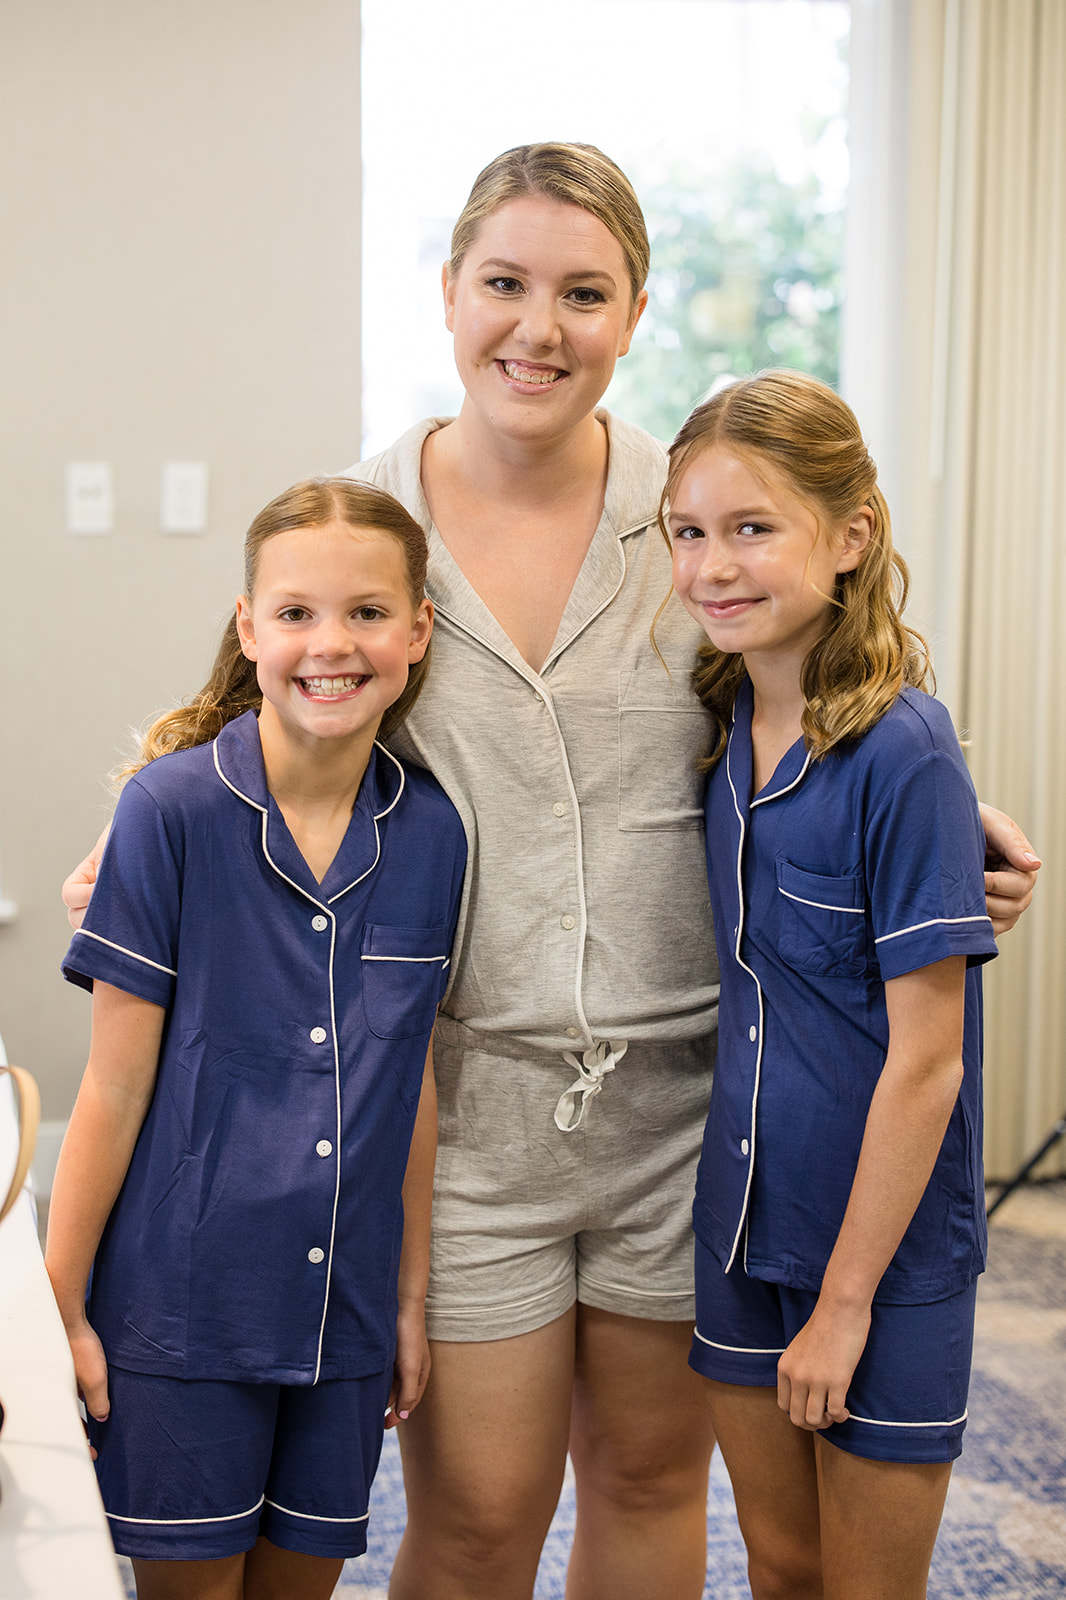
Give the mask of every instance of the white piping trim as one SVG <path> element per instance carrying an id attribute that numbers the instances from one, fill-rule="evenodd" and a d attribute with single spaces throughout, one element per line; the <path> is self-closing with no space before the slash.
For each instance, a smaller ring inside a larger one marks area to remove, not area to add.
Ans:
<path id="1" fill-rule="evenodd" d="M 883 935 L 875 939 L 875 944 L 887 941 L 934 926 L 951 925 L 985 922 L 991 926 L 991 920 L 986 914 L 952 918 L 936 918 Z"/>
<path id="2" fill-rule="evenodd" d="M 892 1428 L 939 1428 L 956 1426 L 968 1420 L 968 1409 L 954 1419 L 911 1422 L 885 1421 L 863 1417 L 851 1411 L 848 1420 L 860 1422 L 868 1425 Z"/>
<path id="3" fill-rule="evenodd" d="M 735 961 L 751 978 L 755 984 L 758 1000 L 758 1045 L 751 1108 L 747 1175 L 740 1219 L 725 1269 L 727 1273 L 733 1264 L 747 1217 L 754 1171 L 756 1142 L 756 1114 L 765 1030 L 763 996 L 761 986 L 755 973 L 741 959 L 740 951 L 744 928 L 745 918 L 742 872 L 743 849 L 746 836 L 746 825 L 734 782 L 731 768 L 732 738 L 731 734 L 726 753 L 726 772 L 740 829 L 736 859 L 736 883 L 738 907 L 734 952 Z M 735 731 L 736 711 L 734 706 L 732 723 Z"/>
<path id="4" fill-rule="evenodd" d="M 813 901 L 792 893 L 778 885 L 778 892 L 783 896 L 797 903 L 807 905 L 819 909 L 844 912 L 864 916 L 864 909 L 840 906 L 829 903 Z"/>
<path id="5" fill-rule="evenodd" d="M 708 1339 L 695 1327 L 694 1331 L 695 1337 L 708 1346 L 715 1349 L 742 1354 L 777 1355 L 782 1355 L 787 1347 L 752 1347 L 732 1346 Z"/>
<path id="6" fill-rule="evenodd" d="M 75 930 L 75 934 L 94 939 L 106 946 L 170 976 L 177 976 L 176 970 L 169 968 L 142 955 L 105 938 L 97 933 L 81 927 Z"/>
<path id="7" fill-rule="evenodd" d="M 427 964 L 442 963 L 442 970 L 450 966 L 450 957 L 444 956 L 422 957 L 362 954 L 360 960 L 368 962 L 387 962 L 391 961 L 418 964 Z"/>
<path id="8" fill-rule="evenodd" d="M 265 1496 L 261 1496 L 254 1506 L 243 1512 L 214 1517 L 206 1517 L 182 1519 L 162 1519 L 124 1516 L 107 1511 L 108 1518 L 119 1522 L 150 1526 L 187 1526 L 229 1522 L 243 1519 L 255 1514 L 264 1504 Z"/>
<path id="9" fill-rule="evenodd" d="M 808 751 L 802 767 L 794 779 L 785 787 L 770 794 L 762 793 L 750 801 L 749 810 L 788 793 L 798 785 L 805 776 L 812 761 L 812 752 Z M 734 707 L 733 720 L 735 726 L 735 709 Z"/>
<path id="10" fill-rule="evenodd" d="M 628 568 L 627 556 L 621 538 L 651 524 L 641 522 L 615 536 L 621 563 L 621 570 L 614 589 L 559 648 L 548 655 L 539 674 L 535 672 L 524 661 L 519 665 L 474 627 L 443 606 L 437 604 L 437 616 L 445 618 L 460 631 L 474 640 L 527 682 L 539 696 L 550 715 L 558 740 L 567 791 L 571 802 L 575 831 L 574 841 L 578 900 L 578 950 L 575 968 L 574 999 L 575 1013 L 583 1030 L 583 1042 L 586 1049 L 594 1048 L 597 1043 L 585 1012 L 582 995 L 584 959 L 587 941 L 588 918 L 584 877 L 582 818 L 566 748 L 550 691 L 542 675 L 588 628 L 616 598 L 624 583 Z"/>
<path id="11" fill-rule="evenodd" d="M 394 764 L 399 774 L 400 780 L 397 792 L 390 804 L 381 812 L 374 815 L 375 822 L 388 815 L 394 809 L 402 795 L 406 786 L 406 772 L 401 762 L 382 744 L 375 740 L 373 745 Z"/>
<path id="12" fill-rule="evenodd" d="M 341 1086 L 334 974 L 337 934 L 336 914 L 329 910 L 329 905 L 317 899 L 284 873 L 270 855 L 267 842 L 269 811 L 243 793 L 227 778 L 220 765 L 217 738 L 213 747 L 214 763 L 220 778 L 233 793 L 261 813 L 261 846 L 265 860 L 276 874 L 306 900 L 330 916 L 329 993 L 330 1021 L 334 1059 L 336 1125 L 335 1144 L 337 1159 L 335 1166 L 335 1187 L 316 1362 L 312 1384 L 318 1384 L 321 1369 L 325 1326 L 329 1305 L 341 1178 L 342 1136 Z M 376 868 L 381 856 L 379 814 L 374 814 L 376 848 L 374 860 L 364 873 L 331 899 L 336 899 L 362 881 Z M 402 766 L 390 752 L 385 752 L 401 772 L 401 777 L 406 778 Z M 400 790 L 389 807 L 380 816 L 387 815 L 403 790 L 402 783 Z"/>
<path id="13" fill-rule="evenodd" d="M 336 1122 L 335 1146 L 337 1157 L 335 1168 L 335 1188 L 326 1271 L 326 1277 L 315 1370 L 312 1382 L 317 1385 L 321 1370 L 325 1325 L 327 1317 L 332 1279 L 332 1268 L 336 1238 L 336 1229 L 341 1179 L 342 1153 L 342 1125 L 341 1084 L 334 976 L 334 962 L 336 950 L 337 928 L 336 917 L 332 918 L 329 966 L 329 1001 L 335 1072 L 335 1100 Z M 264 817 L 264 849 L 265 843 L 266 816 Z"/>
<path id="14" fill-rule="evenodd" d="M 352 1524 L 366 1522 L 370 1514 L 369 1510 L 358 1517 L 328 1517 L 296 1511 L 271 1500 L 266 1500 L 266 1504 L 286 1515 L 298 1518 L 302 1520 L 309 1520 L 321 1523 Z"/>

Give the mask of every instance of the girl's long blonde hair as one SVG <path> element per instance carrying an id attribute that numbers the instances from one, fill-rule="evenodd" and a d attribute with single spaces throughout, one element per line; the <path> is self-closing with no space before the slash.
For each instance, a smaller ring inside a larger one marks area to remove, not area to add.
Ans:
<path id="1" fill-rule="evenodd" d="M 668 475 L 660 507 L 660 527 L 669 544 L 665 511 L 683 473 L 702 452 L 717 444 L 748 461 L 753 470 L 782 482 L 816 513 L 820 534 L 843 527 L 864 506 L 872 511 L 872 535 L 855 570 L 838 575 L 827 628 L 805 658 L 800 683 L 806 703 L 801 726 L 808 748 L 817 760 L 839 743 L 860 737 L 888 710 L 903 686 L 932 687 L 932 669 L 925 639 L 901 621 L 910 582 L 906 563 L 893 546 L 888 508 L 877 484 L 877 473 L 852 410 L 831 388 L 806 374 L 782 369 L 767 371 L 725 387 L 691 413 L 670 448 Z M 692 685 L 714 720 L 716 741 L 703 767 L 713 766 L 724 752 L 734 701 L 745 671 L 742 655 L 720 651 L 707 639 L 700 647 Z"/>
<path id="2" fill-rule="evenodd" d="M 393 537 L 402 549 L 408 594 L 415 612 L 423 600 L 428 557 L 424 530 L 392 496 L 373 485 L 344 478 L 315 477 L 296 484 L 272 500 L 252 522 L 245 539 L 244 594 L 250 601 L 254 592 L 262 548 L 270 538 L 282 532 L 311 528 L 338 520 L 354 528 L 369 528 Z M 244 655 L 237 632 L 235 615 L 229 616 L 208 681 L 187 703 L 159 715 L 142 735 L 134 758 L 111 774 L 116 788 L 156 757 L 212 741 L 226 724 L 250 709 L 258 710 L 262 701 L 254 663 Z M 384 737 L 403 722 L 417 700 L 429 668 L 430 646 L 420 660 L 410 665 L 406 688 L 383 717 L 378 737 Z"/>

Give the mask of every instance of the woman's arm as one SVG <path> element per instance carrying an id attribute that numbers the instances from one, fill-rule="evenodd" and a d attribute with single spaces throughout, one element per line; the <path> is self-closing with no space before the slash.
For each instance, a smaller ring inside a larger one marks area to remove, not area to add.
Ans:
<path id="1" fill-rule="evenodd" d="M 890 1047 L 869 1109 L 857 1168 L 843 1222 L 826 1270 L 814 1314 L 789 1346 L 778 1365 L 778 1403 L 796 1425 L 814 1430 L 847 1420 L 846 1392 L 868 1337 L 871 1301 L 928 1184 L 962 1081 L 962 1048 L 966 959 L 958 955 L 885 983 Z"/>
<path id="2" fill-rule="evenodd" d="M 1040 862 L 1028 840 L 1016 823 L 1004 813 L 982 803 L 979 810 L 986 837 L 985 885 L 987 909 L 997 938 L 1012 928 L 1031 902 Z"/>
<path id="3" fill-rule="evenodd" d="M 397 1347 L 394 1378 L 385 1425 L 389 1428 L 405 1418 L 422 1397 L 429 1374 L 430 1358 L 425 1328 L 425 1304 L 429 1275 L 430 1237 L 433 1184 L 437 1142 L 437 1103 L 431 1044 L 427 1053 L 420 1098 L 403 1188 L 404 1228 L 398 1283 Z"/>
<path id="4" fill-rule="evenodd" d="M 89 1273 L 104 1227 L 126 1175 L 135 1144 L 153 1095 L 165 1009 L 98 980 L 93 987 L 92 1032 L 89 1059 L 60 1154 L 49 1207 L 46 1265 L 71 1348 L 78 1385 L 91 1416 L 102 1421 L 109 1415 L 106 1363 L 102 1348 L 86 1317 L 85 1296 Z"/>

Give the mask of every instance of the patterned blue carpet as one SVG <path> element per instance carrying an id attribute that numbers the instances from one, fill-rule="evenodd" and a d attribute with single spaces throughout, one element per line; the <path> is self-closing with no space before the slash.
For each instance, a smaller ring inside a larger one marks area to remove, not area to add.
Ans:
<path id="1" fill-rule="evenodd" d="M 1066 1595 L 1066 1180 L 1021 1190 L 1006 1202 L 991 1228 L 990 1263 L 980 1289 L 974 1373 L 963 1453 L 954 1472 L 930 1580 L 930 1600 L 1063 1600 Z M 338 1594 L 356 1600 L 386 1600 L 388 1577 L 405 1518 L 398 1446 L 389 1434 L 373 1496 L 368 1555 L 347 1564 Z M 704 1600 L 748 1600 L 744 1550 L 737 1530 L 728 1478 L 716 1454 L 708 1506 L 708 1577 Z M 573 1488 L 568 1480 L 541 1561 L 535 1600 L 563 1600 L 567 1558 L 574 1522 Z"/>
<path id="2" fill-rule="evenodd" d="M 963 1453 L 955 1468 L 929 1584 L 930 1600 L 1062 1600 L 1066 1593 L 1066 1181 L 1017 1191 L 997 1214 L 991 1230 L 990 1263 L 980 1290 L 975 1363 Z M 391 1563 L 404 1523 L 403 1493 L 395 1435 L 389 1436 L 374 1493 L 368 1555 L 347 1565 L 339 1595 L 385 1600 Z M 736 1525 L 728 1478 L 716 1454 L 708 1508 L 708 1579 L 704 1600 L 748 1600 L 744 1552 Z M 563 1600 L 567 1557 L 574 1520 L 573 1489 L 567 1483 L 541 1562 L 535 1600 Z"/>

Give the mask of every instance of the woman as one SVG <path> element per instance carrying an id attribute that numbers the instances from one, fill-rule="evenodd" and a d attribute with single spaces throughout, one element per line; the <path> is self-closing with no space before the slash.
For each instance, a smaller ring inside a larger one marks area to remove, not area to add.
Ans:
<path id="1" fill-rule="evenodd" d="M 716 988 L 695 768 L 707 727 L 687 680 L 700 631 L 673 598 L 648 636 L 670 582 L 669 556 L 654 526 L 666 455 L 648 435 L 595 409 L 645 307 L 649 246 L 638 202 L 622 172 L 590 145 L 539 144 L 504 153 L 480 175 L 456 227 L 443 278 L 445 309 L 466 394 L 457 419 L 420 423 L 385 453 L 350 470 L 393 492 L 428 530 L 436 632 L 431 680 L 395 748 L 431 767 L 463 814 L 471 860 L 449 992 L 434 1044 L 441 1117 L 428 1319 L 434 1371 L 423 1403 L 401 1430 L 409 1515 L 389 1594 L 396 1600 L 528 1600 L 570 1449 L 577 1479 L 577 1523 L 568 1584 L 569 1600 L 697 1600 L 704 1588 L 706 1475 L 713 1442 L 700 1381 L 686 1366 L 693 1312 L 690 1207 L 712 1059 Z M 1035 859 L 1014 824 L 1000 818 L 993 844 L 1025 871 L 995 875 L 1002 925 L 1009 927 L 1028 898 Z M 68 904 L 84 899 L 91 860 L 70 881 Z"/>

